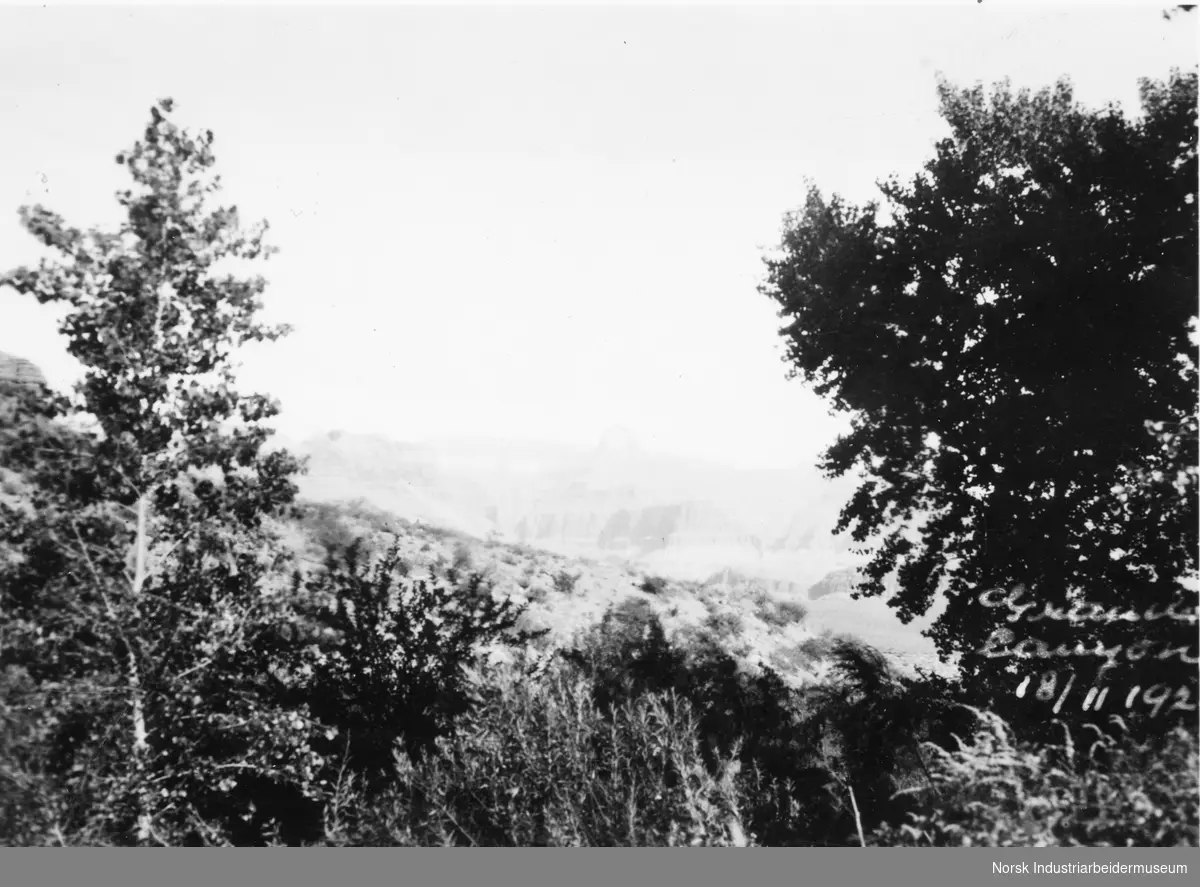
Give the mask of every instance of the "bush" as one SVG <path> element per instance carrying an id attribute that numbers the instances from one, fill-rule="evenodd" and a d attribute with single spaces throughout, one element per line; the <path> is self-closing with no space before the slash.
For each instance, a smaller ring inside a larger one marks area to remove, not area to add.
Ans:
<path id="1" fill-rule="evenodd" d="M 530 638 L 514 629 L 523 609 L 509 600 L 496 600 L 482 574 L 471 574 L 456 587 L 444 581 L 412 581 L 403 579 L 400 558 L 395 546 L 373 566 L 364 563 L 359 547 L 353 544 L 340 558 L 329 557 L 324 571 L 308 584 L 317 608 L 310 616 L 321 629 L 320 640 L 299 649 L 293 671 L 302 688 L 297 692 L 320 722 L 330 728 L 320 748 L 328 761 L 345 757 L 346 766 L 370 791 L 382 787 L 394 774 L 394 751 L 398 741 L 414 759 L 430 749 L 436 739 L 452 729 L 455 719 L 470 709 L 471 689 L 465 670 L 479 664 L 483 646 L 499 640 L 518 646 Z"/>
<path id="2" fill-rule="evenodd" d="M 656 595 L 661 595 L 666 593 L 669 583 L 665 577 L 646 575 L 638 587 L 647 594 Z"/>
<path id="3" fill-rule="evenodd" d="M 737 638 L 743 633 L 745 626 L 743 618 L 737 613 L 729 610 L 720 610 L 710 614 L 704 624 L 713 634 L 717 638 L 723 640 L 729 640 Z"/>
<path id="4" fill-rule="evenodd" d="M 458 582 L 466 573 L 472 569 L 473 560 L 471 548 L 464 542 L 460 541 L 455 546 L 450 565 L 445 570 L 446 578 L 452 583 Z"/>
<path id="5" fill-rule="evenodd" d="M 925 803 L 919 811 L 908 814 L 911 821 L 894 828 L 885 824 L 876 834 L 873 843 L 916 846 L 1198 846 L 1198 760 L 1196 735 L 1178 727 L 1154 744 L 1099 734 L 1086 755 L 1081 755 L 1068 731 L 1062 744 L 1039 747 L 1015 742 L 1011 728 L 993 713 L 975 710 L 981 724 L 970 740 L 951 752 L 927 742 L 933 785 L 910 790 Z"/>
<path id="6" fill-rule="evenodd" d="M 329 503 L 306 503 L 299 506 L 301 526 L 307 530 L 320 550 L 324 552 L 339 549 L 352 543 L 355 537 L 345 518 L 344 507 Z"/>
<path id="7" fill-rule="evenodd" d="M 306 530 L 323 553 L 342 550 L 360 538 L 377 536 L 384 533 L 392 533 L 406 526 L 407 522 L 371 505 L 361 498 L 348 502 L 337 503 L 304 501 L 297 505 L 296 513 L 300 526 Z"/>
<path id="8" fill-rule="evenodd" d="M 572 574 L 565 570 L 562 570 L 554 575 L 554 584 L 555 590 L 562 594 L 567 595 L 572 594 L 582 574 Z"/>
<path id="9" fill-rule="evenodd" d="M 795 654 L 808 664 L 827 660 L 831 657 L 841 638 L 827 630 L 816 636 L 807 638 L 794 647 Z"/>
<path id="10" fill-rule="evenodd" d="M 680 689 L 685 686 L 684 655 L 669 642 L 659 618 L 645 599 L 631 597 L 608 609 L 598 624 L 582 634 L 573 648 L 564 652 L 564 657 L 579 666 L 592 681 L 597 703 L 606 710 L 644 694 Z"/>
<path id="11" fill-rule="evenodd" d="M 634 597 L 607 613 L 601 624 L 582 638 L 569 656 L 590 676 L 601 711 L 608 711 L 646 694 L 673 693 L 687 700 L 697 719 L 703 741 L 700 754 L 715 774 L 721 760 L 736 758 L 739 763 L 739 803 L 745 823 L 757 842 L 770 845 L 825 843 L 852 828 L 851 812 L 840 813 L 839 800 L 824 789 L 831 778 L 808 745 L 811 738 L 801 729 L 799 696 L 771 669 L 747 675 L 709 633 L 682 649 L 667 639 L 649 601 Z"/>
<path id="12" fill-rule="evenodd" d="M 807 618 L 808 612 L 806 607 L 798 601 L 790 600 L 765 600 L 759 609 L 759 616 L 765 623 L 781 628 L 800 622 Z"/>
<path id="13" fill-rule="evenodd" d="M 591 683 L 574 668 L 557 666 L 540 681 L 522 680 L 511 673 L 490 683 L 486 698 L 452 738 L 440 740 L 437 754 L 400 772 L 384 816 L 369 824 L 360 819 L 346 828 L 348 804 L 341 807 L 342 842 L 440 844 L 487 846 L 724 846 L 743 842 L 733 781 L 737 765 L 711 776 L 699 756 L 696 720 L 686 702 L 671 694 L 650 694 L 622 704 L 606 716 L 595 704 Z"/>

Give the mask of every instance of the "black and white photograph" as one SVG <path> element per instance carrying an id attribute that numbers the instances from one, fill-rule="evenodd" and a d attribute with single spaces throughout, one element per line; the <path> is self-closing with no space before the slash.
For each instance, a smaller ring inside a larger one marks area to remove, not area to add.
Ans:
<path id="1" fill-rule="evenodd" d="M 7 847 L 849 848 L 1195 848 L 1200 846 L 1200 514 L 1197 90 L 1200 9 L 1168 4 L 959 3 L 507 3 L 0 5 L 0 845 Z"/>

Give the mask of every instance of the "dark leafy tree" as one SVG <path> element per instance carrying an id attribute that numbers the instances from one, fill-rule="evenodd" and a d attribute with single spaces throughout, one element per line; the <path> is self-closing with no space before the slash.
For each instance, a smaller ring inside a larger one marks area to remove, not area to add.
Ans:
<path id="1" fill-rule="evenodd" d="M 602 711 L 609 712 L 626 701 L 643 694 L 685 690 L 688 684 L 685 654 L 671 644 L 659 619 L 646 601 L 634 598 L 606 610 L 599 623 L 586 633 L 574 647 L 561 651 L 562 657 L 581 669 L 593 680 L 595 701 Z"/>
<path id="2" fill-rule="evenodd" d="M 1058 668 L 1060 691 L 1075 672 L 1075 694 L 1060 715 L 1078 714 L 1089 686 L 1112 686 L 1114 698 L 1137 685 L 1183 688 L 1161 712 L 1195 720 L 1196 621 L 1197 528 L 1197 79 L 1195 73 L 1174 73 L 1167 83 L 1141 83 L 1142 116 L 1131 120 L 1114 106 L 1096 112 L 1077 105 L 1067 82 L 1038 92 L 940 86 L 941 111 L 951 132 L 916 178 L 882 182 L 883 202 L 859 207 L 810 191 L 804 209 L 789 219 L 779 256 L 769 259 L 764 293 L 780 305 L 788 361 L 832 406 L 852 416 L 852 429 L 826 452 L 822 466 L 833 477 L 857 472 L 863 479 L 837 524 L 872 555 L 858 594 L 883 595 L 885 578 L 897 572 L 899 589 L 889 600 L 904 622 L 928 611 L 940 592 L 948 603 L 930 632 L 944 658 L 959 656 L 969 684 L 988 701 L 1012 703 L 1020 676 Z M 1015 623 L 1012 608 L 981 606 L 981 592 L 1020 586 L 1031 609 Z M 1037 703 L 1032 692 L 1008 715 L 1020 722 L 1023 712 L 1044 723 L 1058 692 Z M 1056 618 L 1084 599 L 1099 606 L 1076 610 L 1077 619 Z M 1113 618 L 1113 610 L 1157 616 L 1154 620 Z M 1042 650 L 1073 655 L 1041 659 Z"/>
<path id="3" fill-rule="evenodd" d="M 73 723 L 72 758 L 61 762 L 71 793 L 93 786 L 113 841 L 230 840 L 220 821 L 256 821 L 254 796 L 264 784 L 290 786 L 301 794 L 318 761 L 307 741 L 311 726 L 305 714 L 275 706 L 267 641 L 287 618 L 285 558 L 270 521 L 289 507 L 296 490 L 293 477 L 302 466 L 286 451 L 264 451 L 276 405 L 266 397 L 236 391 L 234 357 L 242 344 L 275 340 L 287 331 L 257 321 L 264 280 L 230 274 L 229 264 L 267 257 L 263 227 L 245 231 L 234 208 L 212 206 L 221 182 L 213 173 L 212 133 L 189 133 L 170 121 L 171 101 L 157 103 L 141 140 L 116 160 L 130 171 L 133 187 L 116 195 L 127 216 L 117 231 L 80 231 L 40 205 L 20 210 L 25 227 L 53 254 L 36 267 L 17 269 L 2 280 L 18 292 L 69 308 L 59 329 L 85 373 L 72 398 L 45 401 L 38 419 L 4 435 L 5 460 L 25 464 L 30 508 L 5 511 L 5 537 L 12 555 L 0 568 L 6 631 L 20 636 L 2 654 L 46 687 L 85 685 L 94 689 L 87 710 L 53 712 L 52 719 Z M 102 765 L 82 754 L 87 748 L 106 750 Z"/>
<path id="4" fill-rule="evenodd" d="M 324 569 L 309 581 L 307 598 L 314 606 L 307 619 L 308 642 L 300 646 L 295 670 L 310 710 L 329 730 L 320 743 L 334 771 L 343 764 L 372 792 L 384 787 L 395 772 L 397 750 L 402 747 L 414 762 L 432 749 L 436 740 L 452 731 L 455 720 L 472 708 L 474 694 L 470 673 L 479 666 L 487 645 L 497 642 L 521 647 L 534 635 L 516 628 L 524 608 L 508 598 L 497 598 L 483 573 L 456 574 L 457 585 L 446 578 L 412 578 L 396 547 L 389 548 L 373 565 L 364 554 L 361 543 L 355 542 L 338 555 L 330 553 Z"/>
<path id="5" fill-rule="evenodd" d="M 874 829 L 882 821 L 899 819 L 906 810 L 909 799 L 897 791 L 915 784 L 927 784 L 931 780 L 921 743 L 928 741 L 949 743 L 951 730 L 970 730 L 975 724 L 955 703 L 955 689 L 934 675 L 915 680 L 898 674 L 879 651 L 852 640 L 838 639 L 830 654 L 834 680 L 811 689 L 806 698 L 809 713 L 804 726 L 810 745 L 821 749 L 824 767 L 831 777 L 829 790 L 853 795 L 850 807 L 865 832 Z"/>

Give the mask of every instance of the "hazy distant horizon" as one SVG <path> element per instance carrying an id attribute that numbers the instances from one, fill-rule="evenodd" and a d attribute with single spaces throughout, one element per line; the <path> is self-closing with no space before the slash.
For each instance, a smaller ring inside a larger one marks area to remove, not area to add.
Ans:
<path id="1" fill-rule="evenodd" d="M 611 426 L 629 427 L 646 451 L 750 468 L 804 468 L 846 425 L 798 381 L 787 381 L 774 307 L 756 291 L 764 253 L 777 244 L 784 214 L 803 200 L 806 180 L 860 202 L 873 196 L 875 180 L 916 172 L 945 130 L 937 114 L 936 74 L 960 83 L 1011 76 L 1016 86 L 1046 86 L 1066 74 L 1089 106 L 1116 101 L 1135 114 L 1138 78 L 1196 65 L 1195 15 L 1164 22 L 1159 7 L 1017 7 L 991 3 L 914 7 L 379 7 L 348 9 L 138 6 L 125 9 L 6 7 L 0 14 L 0 130 L 10 135 L 0 155 L 0 268 L 36 260 L 38 249 L 16 218 L 20 204 L 43 203 L 77 227 L 114 223 L 124 174 L 112 158 L 141 135 L 154 99 L 172 96 L 185 126 L 213 129 L 219 174 L 247 224 L 266 218 L 281 254 L 267 264 L 266 320 L 294 323 L 293 337 L 247 353 L 242 387 L 281 399 L 280 433 L 295 440 L 337 429 L 416 442 L 462 436 L 593 446 Z M 0 289 L 0 349 L 35 361 L 56 387 L 68 384 L 76 370 L 55 334 L 51 311 Z"/>
<path id="2" fill-rule="evenodd" d="M 404 446 L 446 449 L 465 447 L 493 446 L 498 449 L 521 450 L 547 450 L 584 457 L 595 453 L 604 447 L 606 437 L 612 432 L 627 432 L 633 437 L 632 452 L 638 457 L 648 459 L 674 459 L 700 467 L 709 465 L 751 471 L 755 470 L 778 471 L 806 470 L 814 466 L 806 464 L 763 466 L 734 465 L 702 456 L 680 454 L 644 445 L 640 435 L 626 426 L 612 426 L 594 440 L 537 438 L 533 437 L 497 437 L 482 429 L 476 432 L 416 434 L 407 438 L 379 431 L 357 431 L 353 429 L 331 428 L 298 435 L 280 430 L 275 436 L 278 442 L 289 444 L 300 444 L 328 437 L 332 439 L 348 436 L 384 440 Z"/>

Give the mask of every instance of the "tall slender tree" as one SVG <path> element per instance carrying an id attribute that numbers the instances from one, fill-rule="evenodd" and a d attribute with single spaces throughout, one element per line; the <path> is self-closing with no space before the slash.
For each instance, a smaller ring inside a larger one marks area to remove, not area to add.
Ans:
<path id="1" fill-rule="evenodd" d="M 79 772 L 83 745 L 109 749 L 102 777 L 116 787 L 109 826 L 140 843 L 154 841 L 166 828 L 185 829 L 193 840 L 228 838 L 199 825 L 218 812 L 246 814 L 252 799 L 237 788 L 262 779 L 301 785 L 316 763 L 306 740 L 310 727 L 303 714 L 270 705 L 269 637 L 287 612 L 278 545 L 268 519 L 291 504 L 300 463 L 286 451 L 264 449 L 278 405 L 263 395 L 243 395 L 235 388 L 236 352 L 245 343 L 272 341 L 288 332 L 258 320 L 265 279 L 238 277 L 234 266 L 271 255 L 264 241 L 266 225 L 243 229 L 236 208 L 212 205 L 219 191 L 210 132 L 190 133 L 171 121 L 172 101 L 157 102 L 141 140 L 115 160 L 129 171 L 133 186 L 116 195 L 126 219 L 116 231 L 78 230 L 41 205 L 20 210 L 25 228 L 53 252 L 39 266 L 11 271 L 2 282 L 40 301 L 68 306 L 60 330 L 85 373 L 73 396 L 45 404 L 46 414 L 87 420 L 89 431 L 50 451 L 27 433 L 8 435 L 7 456 L 23 460 L 37 478 L 34 513 L 10 511 L 9 541 L 21 551 L 0 577 L 8 620 L 18 614 L 33 636 L 12 649 L 41 680 L 68 683 L 85 675 L 107 702 L 94 704 L 73 756 Z"/>

